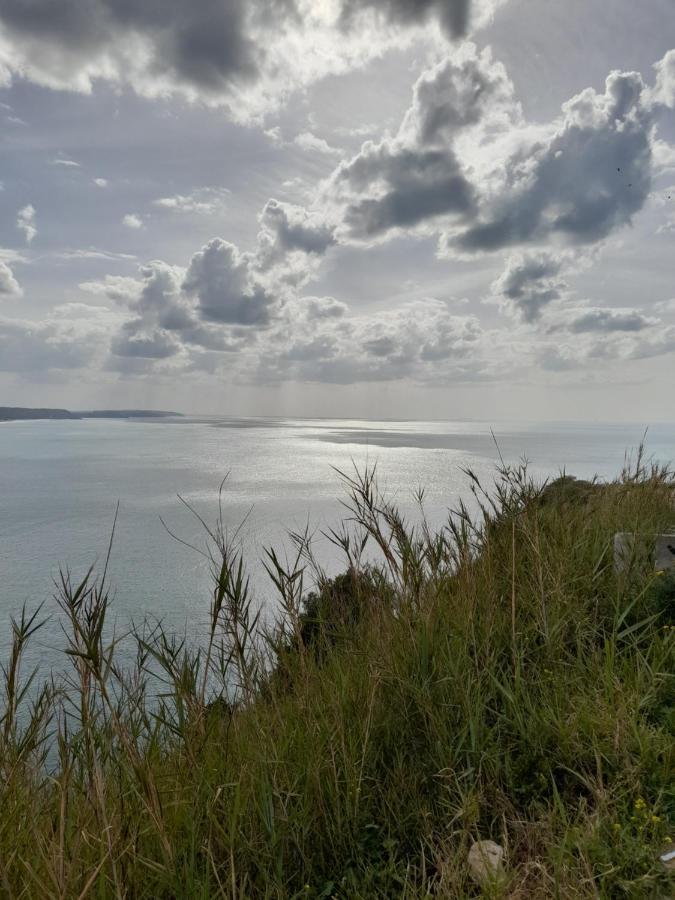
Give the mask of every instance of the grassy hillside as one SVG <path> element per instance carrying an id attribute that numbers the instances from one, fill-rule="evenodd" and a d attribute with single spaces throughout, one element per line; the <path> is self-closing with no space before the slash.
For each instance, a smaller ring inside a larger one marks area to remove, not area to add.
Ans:
<path id="1" fill-rule="evenodd" d="M 409 527 L 378 492 L 372 472 L 345 477 L 351 516 L 331 537 L 346 552 L 345 575 L 331 582 L 316 569 L 307 535 L 295 535 L 298 557 L 287 566 L 271 551 L 266 562 L 279 595 L 280 621 L 263 623 L 248 589 L 241 552 L 218 523 L 208 537 L 214 573 L 210 631 L 199 654 L 157 629 L 137 634 L 138 669 L 119 672 L 104 623 L 108 602 L 105 580 L 74 584 L 64 575 L 60 593 L 72 673 L 69 686 L 46 685 L 30 710 L 18 663 L 43 613 L 16 623 L 13 658 L 6 664 L 4 717 L 0 729 L 0 889 L 5 897 L 262 898 L 457 898 L 482 896 L 520 898 L 670 897 L 673 883 L 657 856 L 675 840 L 673 673 L 675 577 L 654 572 L 646 549 L 638 546 L 626 573 L 613 571 L 612 540 L 615 531 L 654 532 L 675 525 L 673 477 L 639 462 L 613 485 L 601 486 L 562 479 L 544 488 L 532 484 L 523 469 L 501 469 L 494 489 L 473 485 L 483 511 L 476 521 L 461 507 L 441 532 Z M 481 892 L 467 873 L 467 853 L 472 841 L 491 837 L 505 848 L 505 875 Z M 378 548 L 379 566 L 360 564 Z M 320 587 L 308 595 L 310 572 Z"/>

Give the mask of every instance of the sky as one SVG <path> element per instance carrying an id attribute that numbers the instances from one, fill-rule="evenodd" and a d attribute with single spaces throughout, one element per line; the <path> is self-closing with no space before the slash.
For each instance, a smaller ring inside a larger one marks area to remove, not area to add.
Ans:
<path id="1" fill-rule="evenodd" d="M 210 414 L 432 419 L 672 421 L 675 351 L 675 0 L 601 0 L 88 0 L 0 0 L 0 405 L 158 408 Z"/>

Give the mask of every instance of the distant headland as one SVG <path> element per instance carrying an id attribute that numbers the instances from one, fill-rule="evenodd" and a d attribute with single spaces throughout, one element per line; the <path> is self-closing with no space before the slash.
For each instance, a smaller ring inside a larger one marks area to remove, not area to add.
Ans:
<path id="1" fill-rule="evenodd" d="M 0 422 L 34 420 L 78 420 L 96 418 L 115 419 L 148 418 L 181 417 L 182 413 L 171 411 L 131 409 L 71 411 L 66 409 L 50 408 L 0 407 Z"/>

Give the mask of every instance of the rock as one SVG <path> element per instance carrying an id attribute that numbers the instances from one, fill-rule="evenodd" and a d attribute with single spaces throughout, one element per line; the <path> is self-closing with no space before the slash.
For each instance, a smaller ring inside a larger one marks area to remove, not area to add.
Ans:
<path id="1" fill-rule="evenodd" d="M 655 567 L 657 571 L 664 571 L 669 569 L 675 567 L 675 534 L 663 534 L 657 536 L 655 550 Z"/>
<path id="2" fill-rule="evenodd" d="M 669 850 L 661 855 L 659 858 L 664 867 L 669 871 L 675 872 L 675 850 Z"/>
<path id="3" fill-rule="evenodd" d="M 619 575 L 628 573 L 635 558 L 643 552 L 647 553 L 651 552 L 655 570 L 661 572 L 675 568 L 675 534 L 638 535 L 631 533 L 615 533 L 614 538 L 614 568 Z"/>
<path id="4" fill-rule="evenodd" d="M 490 840 L 476 841 L 470 848 L 468 856 L 468 864 L 473 879 L 480 886 L 496 882 L 503 874 L 503 864 L 504 850 L 500 845 Z"/>

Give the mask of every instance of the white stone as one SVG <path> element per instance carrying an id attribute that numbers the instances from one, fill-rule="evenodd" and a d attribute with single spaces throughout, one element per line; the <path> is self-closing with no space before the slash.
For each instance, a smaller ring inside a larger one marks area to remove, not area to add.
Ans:
<path id="1" fill-rule="evenodd" d="M 504 850 L 500 845 L 490 840 L 474 842 L 468 853 L 468 863 L 471 874 L 475 882 L 480 885 L 488 884 L 499 879 L 503 873 L 503 865 Z"/>

